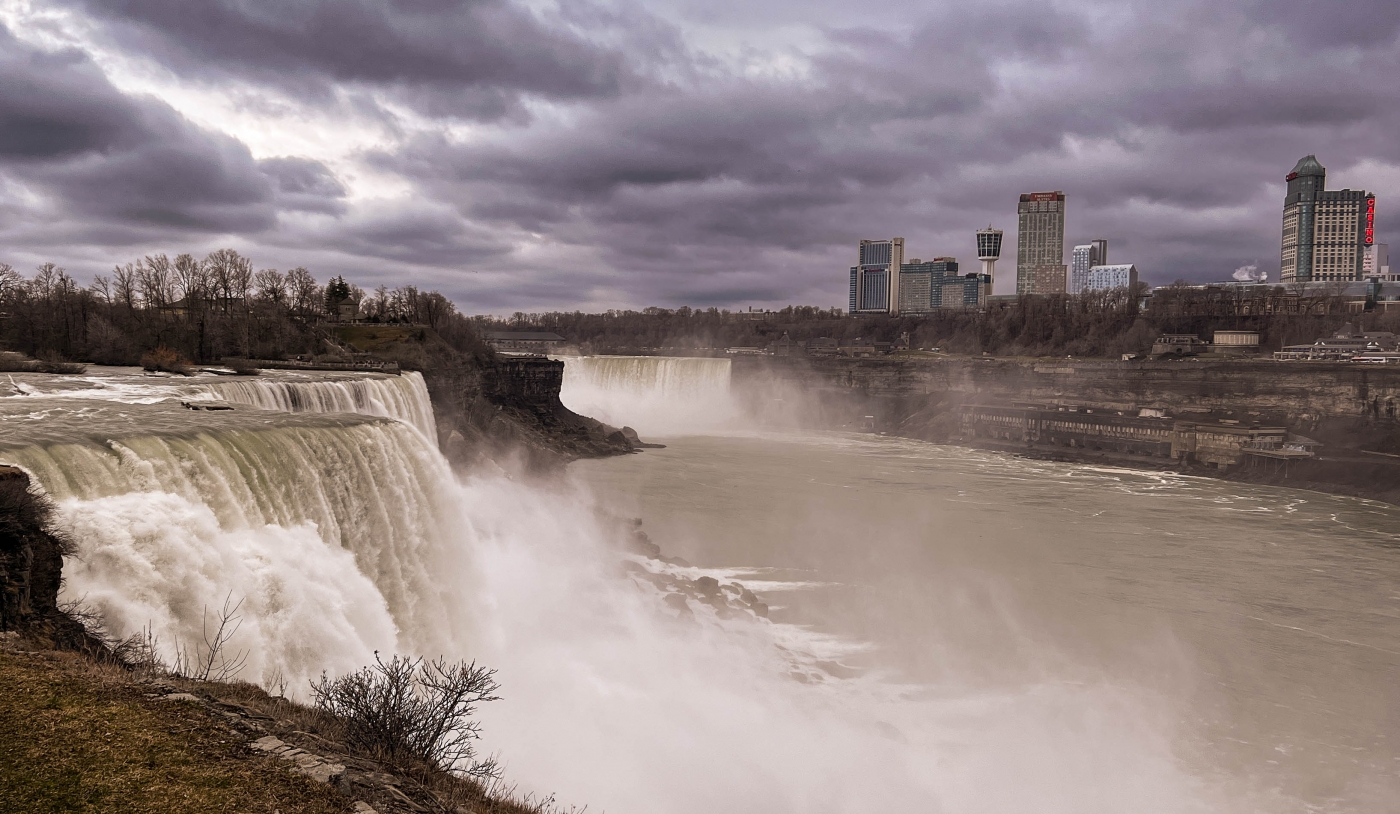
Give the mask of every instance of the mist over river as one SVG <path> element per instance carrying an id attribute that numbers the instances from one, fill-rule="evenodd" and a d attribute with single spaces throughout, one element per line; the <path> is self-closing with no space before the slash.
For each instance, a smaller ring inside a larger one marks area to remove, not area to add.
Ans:
<path id="1" fill-rule="evenodd" d="M 577 462 L 572 468 L 603 502 L 641 517 L 654 540 L 707 572 L 758 590 L 772 606 L 771 621 L 823 638 L 831 684 L 877 708 L 883 732 L 908 748 L 936 800 L 948 811 L 1389 811 L 1400 793 L 1400 508 L 1361 500 L 1168 474 L 1045 462 L 873 435 L 723 431 L 706 422 L 702 433 L 664 437 L 668 448 L 625 458 Z M 626 401 L 617 401 L 613 421 L 628 419 Z M 650 429 L 645 411 L 634 415 L 641 431 Z"/>
<path id="2" fill-rule="evenodd" d="M 757 431 L 729 399 L 727 360 L 567 359 L 564 403 L 668 445 L 621 458 L 574 462 L 561 477 L 528 481 L 495 469 L 455 475 L 438 449 L 423 377 L 307 372 L 171 380 L 98 367 L 81 376 L 16 375 L 0 379 L 0 462 L 21 465 L 58 504 L 58 521 L 77 546 L 65 563 L 64 599 L 83 601 L 118 638 L 153 629 L 168 659 L 176 643 L 198 641 L 205 609 L 238 597 L 246 619 L 231 646 L 249 654 L 242 678 L 304 697 L 307 680 L 367 665 L 377 651 L 472 659 L 497 669 L 503 698 L 482 708 L 483 753 L 496 755 L 519 788 L 610 814 L 877 812 L 1060 813 L 1389 811 L 1400 796 L 1400 509 L 1364 501 L 1176 476 L 1038 462 L 869 435 Z M 745 585 L 770 606 L 769 619 L 666 596 L 637 570 Z M 689 566 L 628 554 L 615 517 L 640 516 L 651 539 Z"/>

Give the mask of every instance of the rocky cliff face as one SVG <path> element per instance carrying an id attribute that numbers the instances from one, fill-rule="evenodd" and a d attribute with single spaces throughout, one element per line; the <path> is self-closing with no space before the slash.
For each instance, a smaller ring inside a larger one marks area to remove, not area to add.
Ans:
<path id="1" fill-rule="evenodd" d="M 1148 407 L 1187 412 L 1243 412 L 1297 425 L 1360 421 L 1388 425 L 1400 418 L 1400 368 L 1343 364 L 1281 364 L 1270 362 L 1125 362 L 1054 360 L 1017 361 L 973 358 L 916 360 L 891 357 L 868 359 L 818 358 L 755 358 L 735 360 L 734 385 L 740 393 L 759 394 L 781 381 L 815 395 L 828 421 L 854 422 L 873 414 L 880 429 L 894 430 L 923 411 L 968 403 L 1002 404 L 1019 401 L 1093 406 L 1124 411 Z"/>
<path id="2" fill-rule="evenodd" d="M 436 415 L 440 447 L 455 465 L 473 466 L 489 460 L 501 464 L 517 462 L 533 470 L 580 458 L 632 453 L 635 445 L 619 430 L 571 411 L 559 401 L 565 363 L 541 357 L 500 357 L 481 364 L 463 362 L 423 371 Z"/>
<path id="3" fill-rule="evenodd" d="M 48 524 L 50 509 L 46 501 L 31 491 L 28 475 L 18 468 L 0 465 L 0 631 L 17 631 L 32 639 L 46 640 L 55 644 L 82 649 L 91 645 L 83 628 L 59 610 L 57 597 L 61 583 L 62 558 L 66 550 L 65 541 L 51 530 Z"/>
<path id="4" fill-rule="evenodd" d="M 878 431 L 935 442 L 960 442 L 959 408 L 966 404 L 1013 405 L 1018 402 L 1082 406 L 1134 414 L 1141 408 L 1154 408 L 1182 417 L 1227 418 L 1250 424 L 1280 426 L 1323 443 L 1318 458 L 1296 462 L 1275 472 L 1230 472 L 1229 477 L 1400 502 L 1400 367 L 1335 363 L 1280 364 L 1270 361 L 1202 362 L 1192 360 L 1145 362 L 971 358 L 912 358 L 895 356 L 864 359 L 754 357 L 734 359 L 732 389 L 760 414 L 774 404 L 803 405 L 794 412 L 814 426 Z"/>

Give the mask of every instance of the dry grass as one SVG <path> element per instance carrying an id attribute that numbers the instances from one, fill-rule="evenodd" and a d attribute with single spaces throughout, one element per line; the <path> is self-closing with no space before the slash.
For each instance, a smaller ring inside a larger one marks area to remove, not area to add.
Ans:
<path id="1" fill-rule="evenodd" d="M 368 325 L 341 326 L 334 329 L 338 340 L 362 352 L 372 352 L 388 350 L 391 345 L 409 342 L 421 342 L 425 340 L 425 329 L 421 326 L 390 324 L 372 324 Z"/>
<path id="2" fill-rule="evenodd" d="M 148 690 L 132 682 L 128 671 L 71 653 L 0 653 L 0 781 L 0 813 L 31 814 L 122 811 L 132 814 L 182 812 L 306 812 L 312 814 L 349 812 L 351 803 L 332 789 L 291 773 L 279 759 L 251 754 L 244 738 L 197 706 L 145 697 Z"/>

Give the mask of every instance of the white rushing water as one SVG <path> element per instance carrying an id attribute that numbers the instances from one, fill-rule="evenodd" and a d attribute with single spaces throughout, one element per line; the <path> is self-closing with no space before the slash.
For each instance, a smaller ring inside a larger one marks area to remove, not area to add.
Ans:
<path id="1" fill-rule="evenodd" d="M 56 397 L 134 404 L 148 404 L 174 399 L 194 401 L 225 401 L 273 411 L 364 414 L 396 419 L 412 425 L 430 439 L 436 438 L 431 402 L 421 373 L 408 372 L 398 375 L 280 371 L 264 371 L 257 377 L 230 377 L 207 374 L 190 377 L 152 375 L 133 368 L 103 368 L 94 366 L 88 373 L 69 376 L 26 374 L 7 374 L 0 381 L 0 404 L 13 400 Z"/>
<path id="2" fill-rule="evenodd" d="M 644 436 L 664 436 L 718 431 L 735 426 L 739 415 L 729 395 L 730 361 L 725 358 L 595 356 L 563 356 L 565 369 L 561 399 L 569 409 L 616 426 L 631 426 Z"/>
<path id="3" fill-rule="evenodd" d="M 856 462 L 870 460 L 881 484 L 967 464 L 914 447 L 872 458 L 863 447 L 800 440 L 750 455 L 755 439 L 590 464 L 574 478 L 545 487 L 487 475 L 460 481 L 411 418 L 427 403 L 403 405 L 398 420 L 379 419 L 367 400 L 287 394 L 262 377 L 240 383 L 240 402 L 312 410 L 355 404 L 364 415 L 280 416 L 272 412 L 207 413 L 136 404 L 109 415 L 73 405 L 107 387 L 90 381 L 82 392 L 0 399 L 0 428 L 27 426 L 0 445 L 0 460 L 21 464 L 53 495 L 79 551 L 66 565 L 65 595 L 97 610 L 115 636 L 152 629 L 166 649 L 200 640 L 204 616 L 232 595 L 247 616 L 231 646 L 250 654 L 243 678 L 266 683 L 287 679 L 289 692 L 303 695 L 309 678 L 357 669 L 379 651 L 473 659 L 498 669 L 503 698 L 482 710 L 486 752 L 498 754 L 520 787 L 607 812 L 1070 812 L 1303 811 L 1245 773 L 1212 778 L 1180 753 L 1188 720 L 1173 697 L 1112 670 L 1065 669 L 1060 647 L 1013 598 L 1026 584 L 1013 568 L 1000 580 L 993 562 L 962 569 L 956 556 L 934 568 L 901 568 L 878 623 L 901 630 L 908 597 L 928 597 L 918 620 L 935 633 L 908 657 L 934 661 L 939 669 L 918 677 L 885 662 L 872 636 L 788 614 L 812 591 L 827 591 L 836 607 L 845 582 L 878 584 L 874 571 L 837 575 L 772 568 L 782 546 L 836 545 L 864 567 L 876 567 L 907 528 L 879 524 L 894 514 L 888 485 L 854 494 Z M 697 622 L 675 617 L 651 586 L 622 577 L 614 533 L 584 476 L 615 485 L 629 473 L 702 515 L 675 524 L 659 542 L 720 558 L 686 573 L 760 581 L 776 620 L 722 619 L 695 603 Z M 727 359 L 572 362 L 565 372 L 571 407 L 587 393 L 610 421 L 654 434 L 699 432 L 728 407 Z M 987 512 L 978 525 L 936 525 L 914 548 L 968 549 L 1006 517 Z M 824 665 L 839 660 L 862 666 L 851 678 L 836 678 Z M 1001 478 L 1049 483 L 1042 474 L 1007 467 Z M 899 509 L 917 516 L 929 499 L 915 491 Z M 958 512 L 976 512 L 976 494 L 956 500 Z"/>

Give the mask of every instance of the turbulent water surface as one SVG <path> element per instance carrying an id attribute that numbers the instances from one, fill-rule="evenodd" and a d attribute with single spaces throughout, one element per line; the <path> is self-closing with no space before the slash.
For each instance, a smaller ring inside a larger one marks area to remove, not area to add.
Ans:
<path id="1" fill-rule="evenodd" d="M 428 393 L 417 375 L 279 374 L 247 379 L 155 379 L 130 370 L 0 381 L 0 461 L 22 464 L 54 498 L 79 551 L 67 562 L 65 594 L 97 611 L 115 636 L 152 630 L 166 655 L 199 640 L 205 612 L 233 597 L 246 615 L 234 645 L 250 654 L 242 677 L 303 694 L 309 678 L 363 666 L 379 650 L 477 659 L 499 669 L 504 699 L 483 709 L 486 743 L 521 787 L 604 812 L 1130 812 L 1383 811 L 1399 797 L 1400 509 L 1353 500 L 1160 475 L 1042 463 L 870 436 L 746 432 L 728 397 L 726 360 L 576 359 L 566 361 L 565 404 L 666 440 L 667 449 L 575 465 L 563 481 L 532 485 L 488 474 L 459 481 L 434 446 Z M 698 603 L 680 615 L 648 584 L 626 578 L 611 514 L 639 515 L 654 540 L 694 566 L 645 566 L 744 583 L 772 605 L 771 619 L 720 618 Z M 232 404 L 230 411 L 188 411 L 179 401 Z"/>

